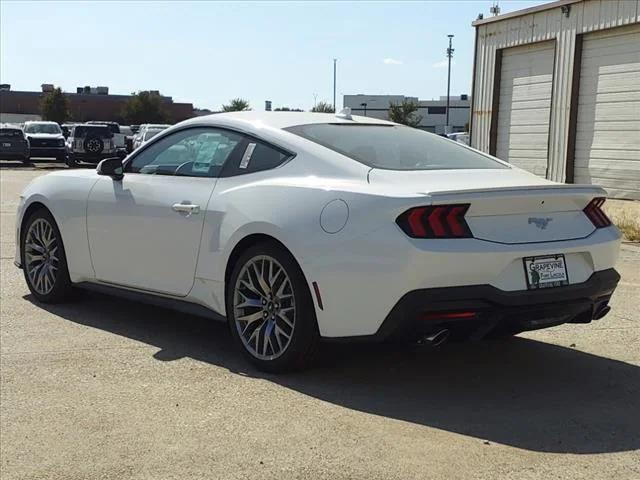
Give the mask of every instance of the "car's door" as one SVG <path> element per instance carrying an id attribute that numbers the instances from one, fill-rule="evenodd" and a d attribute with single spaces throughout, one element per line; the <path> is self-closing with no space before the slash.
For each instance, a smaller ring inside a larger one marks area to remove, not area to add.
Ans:
<path id="1" fill-rule="evenodd" d="M 87 226 L 92 262 L 96 277 L 100 281 L 180 296 L 186 296 L 193 285 L 205 212 L 217 179 L 224 164 L 235 156 L 242 138 L 239 134 L 214 128 L 196 127 L 175 132 L 150 144 L 126 162 L 124 176 L 121 181 L 101 176 L 88 197 Z"/>

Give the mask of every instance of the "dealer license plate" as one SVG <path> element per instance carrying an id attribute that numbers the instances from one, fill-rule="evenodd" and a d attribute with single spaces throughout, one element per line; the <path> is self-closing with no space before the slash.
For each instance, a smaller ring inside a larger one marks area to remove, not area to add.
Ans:
<path id="1" fill-rule="evenodd" d="M 528 289 L 535 289 L 548 288 L 568 285 L 568 277 L 566 269 L 565 258 L 562 254 L 531 257 L 525 257 L 523 260 Z"/>
<path id="2" fill-rule="evenodd" d="M 3 142 L 2 145 L 4 147 L 10 147 L 13 145 L 10 143 Z"/>

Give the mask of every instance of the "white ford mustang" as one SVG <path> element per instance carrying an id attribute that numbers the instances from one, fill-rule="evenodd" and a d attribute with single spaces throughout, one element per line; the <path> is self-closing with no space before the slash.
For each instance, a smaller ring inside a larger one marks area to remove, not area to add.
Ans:
<path id="1" fill-rule="evenodd" d="M 65 170 L 35 179 L 22 194 L 18 214 L 16 264 L 22 268 L 30 291 L 39 302 L 62 302 L 75 286 L 100 289 L 227 321 L 238 346 L 257 367 L 275 372 L 304 366 L 312 359 L 321 338 L 405 339 L 438 344 L 448 336 L 458 339 L 505 335 L 571 322 L 586 323 L 604 316 L 619 277 L 614 268 L 621 236 L 601 209 L 606 191 L 592 185 L 561 185 L 540 178 L 463 145 L 435 135 L 388 122 L 342 114 L 240 112 L 191 119 L 166 130 L 125 159 L 104 159 L 95 170 Z"/>

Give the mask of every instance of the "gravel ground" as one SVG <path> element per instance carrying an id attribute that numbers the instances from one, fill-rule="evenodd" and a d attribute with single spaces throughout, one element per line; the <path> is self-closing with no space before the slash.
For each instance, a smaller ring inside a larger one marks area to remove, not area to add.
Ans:
<path id="1" fill-rule="evenodd" d="M 361 346 L 325 347 L 323 364 L 310 372 L 279 376 L 262 374 L 249 367 L 233 349 L 224 325 L 122 300 L 85 294 L 74 304 L 55 306 L 35 305 L 19 270 L 13 267 L 15 209 L 19 193 L 29 180 L 56 165 L 17 168 L 1 161 L 0 475 L 2 479 L 200 479 L 204 478 L 323 479 L 639 479 L 640 475 L 640 316 L 637 306 L 640 288 L 640 246 L 624 244 L 618 268 L 623 277 L 612 302 L 612 314 L 590 325 L 569 325 L 527 334 L 506 341 L 444 346 L 436 350 Z"/>

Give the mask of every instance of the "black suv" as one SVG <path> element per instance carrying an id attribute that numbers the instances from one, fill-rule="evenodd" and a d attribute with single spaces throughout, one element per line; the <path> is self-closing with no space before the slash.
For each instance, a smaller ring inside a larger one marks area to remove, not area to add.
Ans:
<path id="1" fill-rule="evenodd" d="M 2 124 L 0 127 L 0 158 L 7 159 L 16 159 L 24 162 L 28 162 L 30 154 L 30 149 L 29 142 L 21 129 L 15 126 Z"/>
<path id="2" fill-rule="evenodd" d="M 67 154 L 67 164 L 71 167 L 77 166 L 81 162 L 96 163 L 105 158 L 115 157 L 117 153 L 115 146 L 111 129 L 106 125 L 99 125 L 81 124 L 73 127 L 66 142 Z"/>

